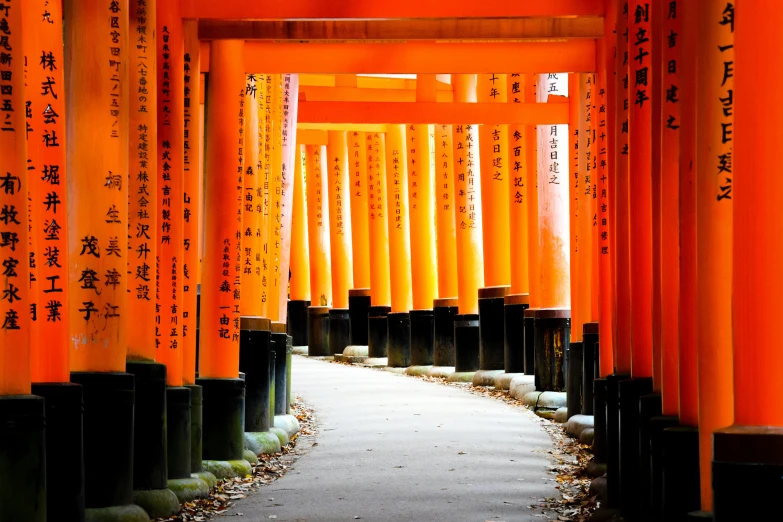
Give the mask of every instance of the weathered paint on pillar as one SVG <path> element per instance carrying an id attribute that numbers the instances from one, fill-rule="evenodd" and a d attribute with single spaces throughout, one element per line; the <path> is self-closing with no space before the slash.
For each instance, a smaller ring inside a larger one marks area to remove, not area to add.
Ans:
<path id="1" fill-rule="evenodd" d="M 570 294 L 569 219 L 568 213 L 569 181 L 568 125 L 542 125 L 538 127 L 539 145 L 539 197 L 540 243 L 541 255 L 540 276 L 541 308 L 552 308 L 571 309 Z M 563 73 L 556 74 L 543 74 L 539 76 L 538 102 L 547 102 L 549 94 L 565 96 L 568 91 L 568 75 Z"/>
<path id="2" fill-rule="evenodd" d="M 348 309 L 348 290 L 353 287 L 350 206 L 350 199 L 347 193 L 349 181 L 348 150 L 347 137 L 345 131 L 329 131 L 327 150 L 328 158 L 327 169 L 327 179 L 330 222 L 332 289 L 333 307 L 339 309 Z"/>
<path id="3" fill-rule="evenodd" d="M 571 342 L 578 342 L 582 341 L 582 325 L 585 321 L 580 317 L 583 311 L 579 297 L 581 288 L 581 282 L 579 270 L 584 257 L 580 255 L 579 242 L 579 217 L 582 204 L 580 190 L 582 179 L 580 168 L 580 144 L 584 147 L 584 143 L 580 143 L 580 132 L 585 132 L 582 116 L 580 93 L 584 79 L 582 74 L 572 72 L 568 77 L 569 119 L 568 130 L 568 153 L 569 175 L 567 179 L 569 198 L 569 233 L 570 275 L 570 297 L 572 305 L 571 318 Z"/>
<path id="4" fill-rule="evenodd" d="M 307 207 L 311 299 L 312 306 L 331 306 L 332 302 L 330 229 L 329 208 L 327 196 L 328 192 L 328 175 L 326 146 L 316 145 L 305 145 Z"/>
<path id="5" fill-rule="evenodd" d="M 629 4 L 628 0 L 620 0 L 617 5 L 618 10 L 616 35 L 617 47 L 615 69 L 615 134 L 616 141 L 614 149 L 616 172 L 613 194 L 615 212 L 614 257 L 616 308 L 615 370 L 619 374 L 631 374 L 631 298 L 630 275 L 630 236 L 629 139 L 630 82 L 629 65 L 629 33 L 628 16 Z"/>
<path id="6" fill-rule="evenodd" d="M 481 125 L 479 129 L 481 172 L 481 184 L 484 262 L 484 284 L 489 287 L 511 285 L 510 267 L 509 182 L 508 125 Z M 479 74 L 477 82 L 477 101 L 484 103 L 507 103 L 507 74 Z"/>
<path id="7" fill-rule="evenodd" d="M 259 111 L 258 96 L 264 96 L 263 87 L 256 74 L 247 74 L 246 79 L 244 104 L 245 112 L 243 136 L 244 142 L 244 180 L 242 199 L 243 218 L 242 229 L 241 312 L 243 316 L 262 316 L 261 292 L 262 288 L 262 264 L 261 253 L 262 249 L 261 216 L 263 210 L 261 193 L 263 188 L 259 166 L 259 150 L 258 141 Z"/>
<path id="8" fill-rule="evenodd" d="M 629 40 L 630 80 L 629 85 L 630 111 L 629 125 L 630 213 L 630 238 L 631 320 L 632 351 L 631 356 L 631 377 L 652 377 L 652 172 L 651 139 L 652 99 L 651 85 L 655 76 L 652 70 L 652 58 L 651 7 L 649 1 L 635 0 L 630 3 Z"/>
<path id="9" fill-rule="evenodd" d="M 184 75 L 180 74 L 184 67 L 184 32 L 178 4 L 166 2 L 158 4 L 157 29 L 157 48 L 158 90 L 157 103 L 158 153 L 157 164 L 159 209 L 157 222 L 158 262 L 157 287 L 157 314 L 156 359 L 167 366 L 167 384 L 171 386 L 181 386 L 183 382 L 182 373 L 183 356 L 182 343 L 182 267 L 184 250 L 183 241 L 183 211 L 184 189 L 183 169 L 184 149 Z"/>
<path id="10" fill-rule="evenodd" d="M 509 227 L 510 257 L 510 294 L 526 294 L 530 292 L 529 279 L 529 215 L 530 188 L 528 184 L 527 143 L 530 138 L 527 125 L 508 125 L 508 143 Z M 507 87 L 508 97 L 508 103 L 520 103 L 528 101 L 528 90 L 524 87 L 529 75 L 509 74 Z"/>
<path id="11" fill-rule="evenodd" d="M 780 300 L 783 278 L 780 268 L 783 258 L 780 243 L 782 218 L 779 201 L 782 180 L 776 169 L 770 167 L 768 153 L 779 149 L 783 133 L 780 124 L 783 115 L 782 106 L 759 94 L 759 73 L 767 86 L 783 85 L 782 70 L 775 65 L 783 59 L 779 22 L 783 14 L 783 4 L 767 1 L 742 4 L 740 9 L 749 9 L 736 20 L 736 65 L 734 73 L 736 87 L 735 134 L 736 159 L 733 168 L 741 175 L 734 177 L 731 195 L 734 208 L 734 239 L 733 254 L 734 276 L 732 284 L 734 359 L 734 415 L 736 425 L 753 426 L 783 426 L 783 398 L 778 389 L 783 379 L 783 354 L 770 339 L 777 339 L 782 304 Z M 724 35 L 731 27 L 727 24 L 719 26 Z M 723 20 L 713 18 L 713 23 Z"/>
<path id="12" fill-rule="evenodd" d="M 125 371 L 127 308 L 127 274 L 128 162 L 128 107 L 130 83 L 128 73 L 128 1 L 103 0 L 65 1 L 64 18 L 69 22 L 65 25 L 66 83 L 62 90 L 50 84 L 60 96 L 67 91 L 66 114 L 79 115 L 67 121 L 67 142 L 79 145 L 67 148 L 69 219 L 69 235 L 71 362 L 72 371 Z"/>
<path id="13" fill-rule="evenodd" d="M 245 77 L 243 58 L 244 41 L 236 40 L 214 40 L 210 47 L 210 75 L 207 112 L 206 191 L 205 248 L 202 289 L 199 358 L 199 375 L 203 378 L 237 378 L 239 357 L 241 248 L 243 172 L 243 132 Z"/>
<path id="14" fill-rule="evenodd" d="M 596 249 L 599 266 L 599 301 L 598 306 L 600 343 L 599 358 L 599 376 L 603 378 L 614 372 L 614 293 L 612 273 L 613 246 L 611 226 L 613 202 L 612 195 L 614 158 L 613 153 L 614 129 L 609 127 L 614 124 L 614 54 L 616 43 L 611 37 L 615 27 L 616 10 L 609 5 L 605 22 L 605 38 L 599 41 L 597 48 L 598 67 L 596 89 L 598 94 L 594 101 L 596 108 L 594 119 L 597 169 L 594 174 L 596 187 L 596 212 L 598 223 L 598 241 Z"/>
<path id="15" fill-rule="evenodd" d="M 129 54 L 130 62 L 128 72 L 131 89 L 129 93 L 128 166 L 128 222 L 127 311 L 127 323 L 135 326 L 127 330 L 127 359 L 132 360 L 156 360 L 156 330 L 161 327 L 155 322 L 156 312 L 156 261 L 158 253 L 158 242 L 155 235 L 158 212 L 158 177 L 157 173 L 158 145 L 157 111 L 158 103 L 157 80 L 158 76 L 157 57 L 157 1 L 130 0 L 129 5 L 130 41 L 135 50 Z"/>
<path id="16" fill-rule="evenodd" d="M 718 319 L 732 317 L 738 307 L 733 308 L 729 292 L 732 280 L 733 214 L 732 183 L 735 178 L 733 165 L 735 132 L 734 127 L 735 62 L 734 39 L 734 7 L 723 0 L 712 0 L 699 3 L 697 98 L 697 250 L 698 268 L 696 301 L 699 416 L 699 442 L 702 510 L 712 510 L 712 435 L 715 430 L 731 426 L 734 417 L 732 321 Z M 758 174 L 753 170 L 737 170 L 739 176 Z M 752 149 L 752 154 L 765 149 Z"/>
<path id="17" fill-rule="evenodd" d="M 188 385 L 195 384 L 196 354 L 197 289 L 200 266 L 201 237 L 199 233 L 199 217 L 202 213 L 200 193 L 203 189 L 202 146 L 201 139 L 203 130 L 200 100 L 201 96 L 200 65 L 200 43 L 198 39 L 198 21 L 189 20 L 182 23 L 185 37 L 184 50 L 184 136 L 183 147 L 184 151 L 183 164 L 184 187 L 183 208 L 183 268 L 182 336 L 183 358 L 183 384 Z"/>
<path id="18" fill-rule="evenodd" d="M 353 276 L 355 288 L 371 288 L 370 265 L 369 214 L 367 184 L 367 157 L 364 149 L 366 140 L 365 132 L 348 132 L 348 161 L 350 170 L 349 183 L 351 210 L 351 222 L 352 234 L 351 238 L 353 255 Z"/>
<path id="19" fill-rule="evenodd" d="M 411 276 L 410 216 L 408 209 L 407 154 L 405 125 L 390 125 L 387 130 L 385 148 L 387 190 L 389 203 L 388 222 L 391 291 L 391 312 L 409 312 L 413 307 Z"/>
<path id="20" fill-rule="evenodd" d="M 432 309 L 434 299 L 438 298 L 434 196 L 434 173 L 431 167 L 430 125 L 408 125 L 406 134 L 408 169 L 408 199 L 410 215 L 410 236 L 412 285 L 413 295 L 413 309 Z"/>
<path id="21" fill-rule="evenodd" d="M 287 307 L 289 284 L 292 229 L 291 221 L 293 214 L 293 182 L 295 167 L 295 163 L 298 158 L 296 143 L 296 124 L 298 112 L 298 95 L 299 89 L 298 74 L 284 74 L 282 81 L 282 114 L 281 201 L 281 225 L 279 263 L 280 278 L 276 296 L 279 322 L 285 323 L 287 319 Z"/>
<path id="22" fill-rule="evenodd" d="M 434 125 L 434 158 L 436 167 L 434 171 L 436 191 L 435 195 L 437 222 L 436 232 L 437 238 L 438 295 L 442 298 L 454 297 L 458 296 L 456 235 L 455 206 L 455 185 L 453 151 L 453 125 Z"/>
<path id="23" fill-rule="evenodd" d="M 385 135 L 380 133 L 366 133 L 366 155 L 368 191 L 369 202 L 368 203 L 370 240 L 370 252 L 371 302 L 373 306 L 391 306 L 391 297 L 389 255 L 389 234 L 387 216 L 389 209 L 387 193 L 387 177 L 385 152 Z"/>
<path id="24" fill-rule="evenodd" d="M 538 172 L 539 168 L 538 133 L 536 125 L 527 125 L 526 130 L 527 136 L 525 147 L 526 182 L 528 189 L 528 257 L 529 261 L 528 272 L 530 308 L 540 308 L 540 238 L 538 202 L 539 198 Z M 530 101 L 537 100 L 537 91 L 538 75 L 533 74 L 524 76 L 525 99 Z"/>
<path id="25" fill-rule="evenodd" d="M 684 52 L 678 61 L 681 83 L 681 109 L 679 173 L 680 271 L 679 304 L 679 422 L 686 426 L 698 426 L 698 384 L 696 342 L 696 288 L 697 272 L 696 249 L 697 242 L 696 229 L 696 171 L 697 167 L 696 142 L 696 115 L 697 95 L 696 91 L 697 61 L 695 52 Z M 698 11 L 693 4 L 686 1 L 679 4 L 682 18 L 681 37 L 682 50 L 696 49 L 698 44 Z"/>
<path id="26" fill-rule="evenodd" d="M 291 246 L 291 263 L 290 300 L 311 301 L 308 236 L 308 222 L 307 203 L 305 193 L 305 159 L 304 146 L 296 144 L 293 187 L 293 198 L 292 207 L 293 213 L 291 225 L 292 229 Z"/>
<path id="27" fill-rule="evenodd" d="M 266 281 L 262 295 L 262 299 L 266 303 L 265 314 L 272 321 L 279 321 L 279 310 L 276 299 L 278 289 L 281 279 L 280 266 L 282 211 L 282 160 L 283 156 L 282 143 L 283 104 L 282 75 L 278 74 L 268 75 L 268 81 L 271 80 L 272 93 L 270 106 L 271 120 L 271 129 L 267 130 L 271 140 L 271 148 L 268 183 L 269 190 L 268 233 L 267 243 L 268 263 Z"/>
<path id="28" fill-rule="evenodd" d="M 23 16 L 21 2 L 6 5 L 0 17 L 8 23 L 7 44 L 2 52 L 9 58 L 0 64 L 0 105 L 3 109 L 0 118 L 0 153 L 3 159 L 0 171 L 0 254 L 2 258 L 2 296 L 0 300 L 0 317 L 2 321 L 0 336 L 0 395 L 12 395 L 29 394 L 31 390 L 30 356 L 30 296 L 29 285 L 30 271 L 28 259 L 28 183 L 25 112 L 25 83 L 23 41 Z M 57 86 L 58 95 L 64 92 L 61 84 Z M 51 231 L 59 237 L 60 226 Z M 64 142 L 62 134 L 57 143 Z"/>
<path id="29" fill-rule="evenodd" d="M 675 35 L 662 46 L 662 57 L 660 71 L 661 95 L 663 99 L 661 110 L 661 228 L 661 265 L 661 332 L 662 354 L 662 414 L 669 416 L 677 415 L 679 408 L 679 349 L 678 345 L 679 313 L 679 196 L 680 112 L 681 103 L 679 62 L 682 43 L 681 34 L 681 14 L 679 10 L 682 0 L 675 0 L 669 4 L 674 14 L 670 15 L 663 9 L 659 15 L 662 22 L 662 35 Z"/>
<path id="30" fill-rule="evenodd" d="M 484 287 L 484 275 L 482 229 L 482 202 L 480 176 L 480 160 L 478 126 L 469 124 L 453 126 L 453 136 L 455 180 L 455 209 L 459 303 L 458 310 L 460 314 L 478 314 L 478 289 Z M 455 101 L 463 103 L 476 102 L 476 75 L 456 74 L 452 76 Z"/>
<path id="31" fill-rule="evenodd" d="M 23 34 L 27 65 L 26 69 L 28 110 L 27 144 L 28 170 L 27 184 L 30 194 L 30 243 L 33 248 L 30 267 L 34 272 L 30 287 L 31 317 L 30 361 L 32 382 L 68 382 L 70 378 L 68 332 L 69 315 L 66 311 L 69 301 L 67 246 L 67 218 L 65 122 L 65 99 L 51 90 L 42 90 L 37 87 L 52 79 L 58 87 L 64 85 L 64 63 L 61 4 L 36 0 L 22 3 L 24 29 Z M 53 236 L 46 233 L 44 229 L 53 219 L 63 226 L 58 235 Z M 11 211 L 7 209 L 0 214 L 3 225 L 14 224 L 20 218 L 9 215 Z M 44 140 L 47 135 L 57 135 L 61 137 L 57 146 Z M 45 12 L 49 13 L 45 18 L 40 15 Z"/>

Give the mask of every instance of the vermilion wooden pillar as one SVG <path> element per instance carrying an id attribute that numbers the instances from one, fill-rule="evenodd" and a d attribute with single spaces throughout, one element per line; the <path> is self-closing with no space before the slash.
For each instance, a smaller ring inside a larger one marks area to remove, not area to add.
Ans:
<path id="1" fill-rule="evenodd" d="M 369 199 L 368 207 L 369 217 L 369 225 L 371 293 L 371 301 L 374 306 L 382 306 L 387 307 L 391 305 L 389 270 L 389 232 L 387 226 L 387 216 L 389 209 L 386 178 L 387 174 L 385 159 L 385 135 L 378 133 L 366 133 L 367 188 Z"/>
<path id="2" fill-rule="evenodd" d="M 308 231 L 307 227 L 308 215 L 306 206 L 305 185 L 305 170 L 304 166 L 305 160 L 304 147 L 297 144 L 294 169 L 293 190 L 293 213 L 292 220 L 290 297 L 291 301 L 303 301 L 310 302 L 310 289 Z"/>
<path id="3" fill-rule="evenodd" d="M 283 277 L 280 264 L 282 224 L 282 189 L 283 181 L 282 177 L 283 149 L 282 137 L 283 115 L 283 96 L 282 75 L 278 74 L 267 75 L 267 87 L 271 89 L 270 111 L 271 119 L 271 126 L 267 130 L 267 135 L 271 143 L 268 180 L 269 185 L 268 226 L 267 246 L 268 258 L 265 291 L 261 294 L 265 304 L 265 316 L 274 322 L 279 321 L 280 312 L 277 301 L 278 289 L 282 281 L 287 281 L 287 274 Z"/>
<path id="4" fill-rule="evenodd" d="M 435 135 L 433 155 L 436 168 L 434 172 L 435 200 L 435 209 L 437 217 L 437 257 L 438 295 L 442 298 L 455 298 L 458 294 L 457 271 L 455 205 L 455 184 L 453 154 L 453 125 L 435 125 L 434 130 Z"/>
<path id="5" fill-rule="evenodd" d="M 569 120 L 568 129 L 568 155 L 569 175 L 567 180 L 569 195 L 569 231 L 570 281 L 570 298 L 572 305 L 572 318 L 571 342 L 581 342 L 582 334 L 580 315 L 582 311 L 579 298 L 580 286 L 579 270 L 581 259 L 578 243 L 579 233 L 579 215 L 581 208 L 580 193 L 579 188 L 582 183 L 582 177 L 580 171 L 580 130 L 584 133 L 585 129 L 580 115 L 581 102 L 580 97 L 580 85 L 583 81 L 583 75 L 571 73 L 568 78 Z M 586 147 L 585 143 L 581 144 Z"/>
<path id="6" fill-rule="evenodd" d="M 261 217 L 263 210 L 261 195 L 263 188 L 259 166 L 259 145 L 258 141 L 259 111 L 258 96 L 264 96 L 264 85 L 259 82 L 258 75 L 248 74 L 246 78 L 244 105 L 243 153 L 244 157 L 242 201 L 242 236 L 241 303 L 240 308 L 243 316 L 259 316 L 263 315 L 261 294 L 262 286 L 262 267 L 261 252 L 263 247 L 261 230 L 262 222 Z"/>
<path id="7" fill-rule="evenodd" d="M 735 156 L 742 153 L 734 147 L 735 88 L 734 13 L 725 2 L 713 1 L 699 3 L 698 71 L 696 84 L 697 106 L 696 234 L 697 238 L 696 332 L 698 365 L 699 446 L 701 478 L 701 509 L 712 511 L 712 435 L 715 430 L 730 426 L 734 420 L 733 355 L 732 321 L 716 319 L 741 312 L 728 296 L 726 290 L 730 285 L 734 274 L 741 277 L 741 269 L 733 271 L 733 203 L 732 180 L 746 171 L 735 169 Z"/>
<path id="8" fill-rule="evenodd" d="M 762 505 L 741 508 L 741 497 L 731 498 L 727 493 L 733 490 L 744 495 L 754 491 L 768 498 L 777 490 L 781 474 L 780 453 L 772 448 L 779 444 L 783 431 L 783 402 L 777 389 L 782 377 L 783 361 L 780 353 L 769 340 L 774 337 L 781 306 L 777 297 L 783 285 L 780 271 L 781 247 L 778 238 L 782 229 L 780 210 L 775 199 L 782 181 L 769 166 L 764 152 L 776 150 L 781 137 L 780 127 L 781 107 L 759 95 L 759 72 L 769 86 L 783 81 L 780 69 L 771 65 L 781 59 L 781 36 L 777 26 L 783 14 L 783 6 L 773 0 L 739 5 L 735 18 L 734 3 L 712 16 L 713 30 L 720 30 L 724 41 L 728 39 L 730 29 L 735 28 L 736 64 L 723 56 L 724 71 L 734 75 L 734 98 L 725 101 L 724 109 L 731 109 L 735 119 L 732 136 L 733 151 L 731 199 L 733 203 L 733 279 L 732 283 L 734 408 L 735 426 L 715 432 L 713 472 L 714 503 L 713 512 L 717 522 L 748 517 L 764 518 Z"/>
<path id="9" fill-rule="evenodd" d="M 349 188 L 351 205 L 351 239 L 354 258 L 353 268 L 354 288 L 370 288 L 370 260 L 369 221 L 367 182 L 367 161 L 364 149 L 366 139 L 364 132 L 349 132 L 348 139 Z"/>

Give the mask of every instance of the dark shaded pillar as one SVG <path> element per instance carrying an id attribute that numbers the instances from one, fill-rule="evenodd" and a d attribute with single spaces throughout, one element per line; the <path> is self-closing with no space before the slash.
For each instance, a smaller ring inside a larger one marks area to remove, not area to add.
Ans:
<path id="1" fill-rule="evenodd" d="M 388 327 L 388 342 L 387 347 L 388 367 L 405 367 L 410 366 L 411 352 L 411 327 L 410 314 L 407 312 L 391 312 L 387 315 Z"/>
<path id="2" fill-rule="evenodd" d="M 308 346 L 308 309 L 310 306 L 310 301 L 300 300 L 295 300 L 287 302 L 287 332 L 293 339 L 293 346 Z"/>
<path id="3" fill-rule="evenodd" d="M 567 381 L 566 383 L 567 401 L 567 419 L 582 412 L 582 365 L 583 353 L 582 342 L 569 342 L 566 354 Z"/>
<path id="4" fill-rule="evenodd" d="M 433 363 L 434 351 L 434 314 L 433 310 L 411 310 L 410 313 L 410 366 L 431 366 Z"/>
<path id="5" fill-rule="evenodd" d="M 668 522 L 686 522 L 689 513 L 700 509 L 699 435 L 698 428 L 686 426 L 677 426 L 663 430 L 663 514 L 662 519 Z M 742 516 L 724 519 L 736 521 L 757 519 L 749 515 L 746 509 Z M 732 489 L 727 495 L 732 496 L 743 492 L 741 480 L 735 483 L 739 489 Z M 751 496 L 744 499 L 746 505 L 760 503 L 751 499 L 772 498 L 772 497 Z M 763 486 L 761 490 L 751 488 L 743 491 L 757 495 L 764 491 Z M 714 507 L 717 506 L 720 496 L 716 491 Z M 712 484 L 716 484 L 714 476 Z M 714 449 L 713 455 L 717 454 Z"/>
<path id="6" fill-rule="evenodd" d="M 308 309 L 308 355 L 313 356 L 322 357 L 331 355 L 329 343 L 330 333 L 329 307 L 325 306 L 310 306 Z"/>
<path id="7" fill-rule="evenodd" d="M 203 388 L 203 423 L 202 454 L 203 460 L 220 461 L 243 460 L 244 440 L 244 429 L 243 422 L 245 403 L 245 380 L 238 379 L 199 378 L 196 383 Z"/>
<path id="8" fill-rule="evenodd" d="M 525 312 L 529 307 L 529 294 L 515 294 L 513 295 L 506 295 L 504 299 L 504 366 L 506 373 L 526 373 L 525 366 Z"/>
<path id="9" fill-rule="evenodd" d="M 479 369 L 480 357 L 479 318 L 478 314 L 459 314 L 455 316 L 454 326 L 455 348 L 455 369 L 457 373 L 470 372 L 474 372 Z"/>
<path id="10" fill-rule="evenodd" d="M 350 313 L 348 309 L 333 309 L 329 310 L 329 354 L 333 356 L 335 355 L 342 354 L 346 347 L 351 345 L 351 336 Z"/>
<path id="11" fill-rule="evenodd" d="M 371 306 L 368 311 L 368 358 L 382 358 L 387 357 L 388 327 L 388 315 L 391 309 L 389 306 Z"/>
<path id="12" fill-rule="evenodd" d="M 535 383 L 537 391 L 554 391 L 561 392 L 566 391 L 567 363 L 566 355 L 570 342 L 570 330 L 571 326 L 570 309 L 538 309 L 535 314 L 534 328 L 535 332 Z"/>
<path id="13" fill-rule="evenodd" d="M 641 479 L 640 472 L 640 435 L 640 397 L 652 393 L 652 378 L 631 378 L 619 382 L 619 428 L 620 456 L 619 469 L 620 491 L 620 504 L 622 515 L 634 520 L 640 515 L 640 498 L 642 494 L 639 487 Z"/>
<path id="14" fill-rule="evenodd" d="M 268 318 L 246 316 L 241 318 L 240 341 L 239 369 L 245 376 L 244 432 L 260 432 L 269 431 L 270 426 L 269 421 L 270 415 L 269 411 L 270 397 L 269 364 L 271 345 L 271 322 Z"/>
<path id="15" fill-rule="evenodd" d="M 590 322 L 583 325 L 583 337 L 582 346 L 583 350 L 582 373 L 582 414 L 589 415 L 594 415 L 593 396 L 593 381 L 600 373 L 596 373 L 597 347 L 599 340 L 599 322 Z"/>
<path id="16" fill-rule="evenodd" d="M 369 346 L 368 320 L 371 303 L 370 288 L 363 288 L 361 289 L 349 289 L 349 295 L 348 299 L 349 303 L 350 329 L 350 344 L 360 346 Z"/>
<path id="17" fill-rule="evenodd" d="M 536 375 L 535 341 L 535 336 L 536 332 L 535 327 L 535 315 L 538 310 L 529 308 L 524 311 L 523 317 L 524 333 L 524 349 L 525 371 L 525 375 Z"/>
<path id="18" fill-rule="evenodd" d="M 458 299 L 454 298 L 434 299 L 433 315 L 434 313 L 434 344 L 433 365 L 437 367 L 455 367 L 454 329 L 454 319 L 458 312 Z"/>
<path id="19" fill-rule="evenodd" d="M 273 322 L 271 326 L 272 328 L 271 339 L 275 355 L 274 358 L 275 376 L 274 395 L 274 415 L 283 415 L 287 414 L 287 365 L 288 335 L 285 333 L 286 327 L 285 323 Z"/>
<path id="20" fill-rule="evenodd" d="M 504 321 L 504 299 L 509 290 L 508 286 L 479 288 L 478 293 L 480 352 L 479 370 L 504 370 L 504 338 L 505 334 Z"/>

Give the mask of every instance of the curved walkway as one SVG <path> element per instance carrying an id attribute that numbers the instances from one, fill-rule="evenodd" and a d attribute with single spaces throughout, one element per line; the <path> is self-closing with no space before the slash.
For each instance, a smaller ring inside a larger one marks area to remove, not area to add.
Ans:
<path id="1" fill-rule="evenodd" d="M 433 521 L 464 522 L 545 520 L 539 511 L 527 507 L 538 499 L 556 496 L 555 483 L 545 469 L 552 464 L 546 453 L 551 447 L 550 437 L 523 411 L 493 399 L 477 396 L 460 389 L 375 370 L 323 362 L 296 356 L 293 360 L 293 389 L 314 409 L 320 425 L 316 443 L 284 477 L 237 504 L 231 513 L 241 512 L 247 521 L 275 519 L 279 522 L 384 521 Z"/>

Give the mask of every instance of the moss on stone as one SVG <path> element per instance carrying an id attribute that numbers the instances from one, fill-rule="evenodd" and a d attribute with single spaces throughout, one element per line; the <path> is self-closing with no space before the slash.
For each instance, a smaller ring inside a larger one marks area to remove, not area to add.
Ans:
<path id="1" fill-rule="evenodd" d="M 257 454 L 251 450 L 245 449 L 243 453 L 243 455 L 244 459 L 252 465 L 257 464 L 258 460 Z"/>
<path id="2" fill-rule="evenodd" d="M 132 504 L 128 505 L 99 508 L 89 508 L 85 510 L 85 522 L 150 522 L 150 518 L 143 508 L 137 505 Z"/>
<path id="3" fill-rule="evenodd" d="M 239 477 L 243 477 L 251 473 L 252 469 L 249 462 L 243 459 L 239 460 L 224 461 L 208 460 L 204 460 L 202 463 L 203 469 L 210 472 L 218 479 L 232 478 Z"/>
<path id="4" fill-rule="evenodd" d="M 171 490 L 164 488 L 165 489 L 145 490 L 133 490 L 133 503 L 143 508 L 151 518 L 164 518 L 169 517 L 175 514 L 179 511 L 179 502 L 177 497 Z"/>
<path id="5" fill-rule="evenodd" d="M 255 446 L 259 448 L 257 455 L 266 454 L 273 454 L 281 451 L 281 447 L 280 440 L 277 435 L 267 431 L 268 432 L 249 432 L 245 433 L 245 440 L 252 439 Z"/>
<path id="6" fill-rule="evenodd" d="M 426 366 L 410 366 L 404 370 L 405 374 L 413 376 L 417 376 L 426 375 L 427 373 L 432 367 L 430 364 Z"/>
<path id="7" fill-rule="evenodd" d="M 210 488 L 209 484 L 204 480 L 198 477 L 192 476 L 188 478 L 174 479 L 169 479 L 167 484 L 168 488 L 175 494 L 180 503 L 190 502 L 198 498 L 204 498 L 208 496 Z"/>
<path id="8" fill-rule="evenodd" d="M 271 427 L 270 432 L 277 436 L 279 440 L 281 447 L 287 445 L 290 440 L 287 431 L 284 430 L 277 427 Z"/>
<path id="9" fill-rule="evenodd" d="M 201 472 L 192 473 L 191 476 L 195 478 L 198 478 L 202 480 L 207 484 L 209 489 L 214 488 L 217 484 L 217 479 L 214 474 L 208 471 L 199 471 Z"/>
<path id="10" fill-rule="evenodd" d="M 296 418 L 292 415 L 276 415 L 274 421 L 274 426 L 278 428 L 283 429 L 289 435 L 289 440 L 294 435 L 299 432 L 300 427 L 298 422 Z"/>
<path id="11" fill-rule="evenodd" d="M 467 383 L 471 383 L 475 372 L 455 372 L 448 377 L 447 381 L 450 382 Z"/>

